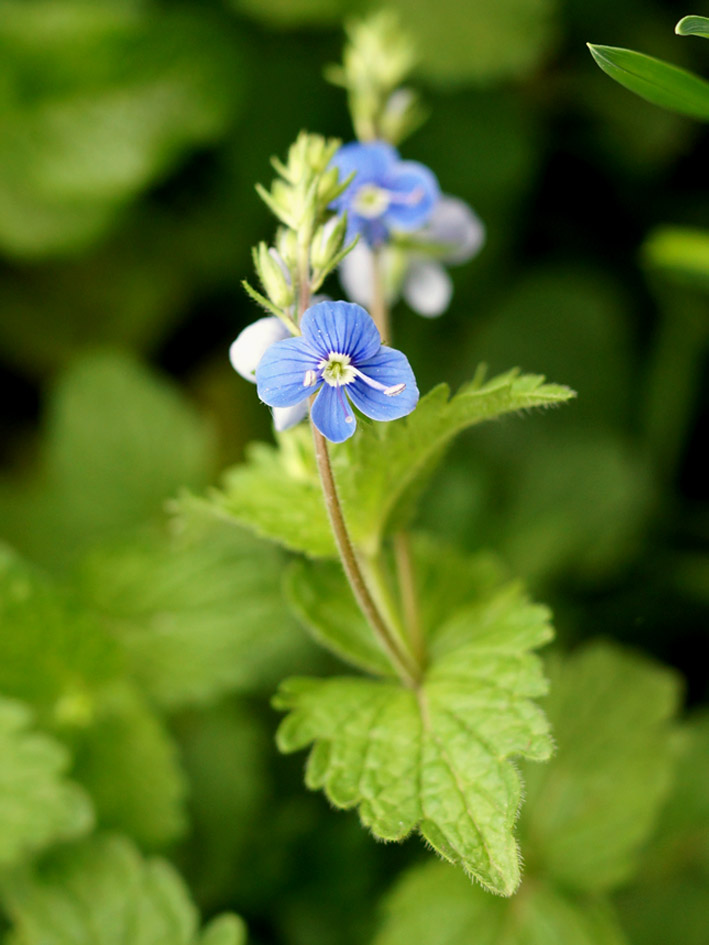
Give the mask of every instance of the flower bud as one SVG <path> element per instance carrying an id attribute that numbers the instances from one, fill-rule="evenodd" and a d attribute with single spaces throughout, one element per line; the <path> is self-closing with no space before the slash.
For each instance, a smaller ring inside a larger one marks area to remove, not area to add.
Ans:
<path id="1" fill-rule="evenodd" d="M 294 302 L 294 293 L 289 272 L 283 260 L 275 249 L 269 249 L 263 241 L 255 254 L 255 263 L 258 274 L 266 293 L 270 299 L 278 308 L 286 309 Z"/>
<path id="2" fill-rule="evenodd" d="M 333 216 L 323 225 L 319 227 L 315 234 L 312 245 L 311 256 L 313 267 L 317 270 L 326 268 L 341 249 L 344 242 L 347 223 L 346 214 L 338 216 Z"/>

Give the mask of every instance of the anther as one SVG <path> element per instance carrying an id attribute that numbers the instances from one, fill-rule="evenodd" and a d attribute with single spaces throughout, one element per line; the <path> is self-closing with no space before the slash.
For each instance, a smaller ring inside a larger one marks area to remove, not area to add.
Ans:
<path id="1" fill-rule="evenodd" d="M 405 389 L 406 385 L 405 383 L 399 383 L 401 384 L 394 385 L 384 389 L 384 394 L 387 396 L 395 396 L 401 393 Z"/>
<path id="2" fill-rule="evenodd" d="M 317 379 L 317 372 L 311 369 L 306 371 L 303 382 L 303 387 L 308 387 L 312 386 L 316 383 Z"/>

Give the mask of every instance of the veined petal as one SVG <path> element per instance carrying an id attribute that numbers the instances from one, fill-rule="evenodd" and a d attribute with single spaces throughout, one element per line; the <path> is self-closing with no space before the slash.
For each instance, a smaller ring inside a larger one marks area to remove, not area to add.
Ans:
<path id="1" fill-rule="evenodd" d="M 404 388 L 399 394 L 389 395 L 380 390 L 369 386 L 360 377 L 346 386 L 346 391 L 355 406 L 364 414 L 372 419 L 385 421 L 397 419 L 411 413 L 418 402 L 419 394 L 414 374 L 405 355 L 396 349 L 382 348 L 378 354 L 366 362 L 359 364 L 358 369 L 368 377 L 389 388 L 404 384 Z"/>
<path id="2" fill-rule="evenodd" d="M 385 186 L 393 195 L 389 206 L 384 216 L 385 222 L 394 229 L 407 230 L 415 229 L 426 223 L 440 195 L 440 189 L 435 175 L 424 165 L 414 161 L 404 161 L 397 164 L 388 178 Z"/>
<path id="3" fill-rule="evenodd" d="M 446 270 L 437 262 L 430 260 L 414 260 L 409 268 L 403 286 L 402 293 L 409 306 L 423 316 L 431 318 L 440 316 L 447 308 L 451 300 L 453 289 L 452 281 Z"/>
<path id="4" fill-rule="evenodd" d="M 319 360 L 318 356 L 302 338 L 290 338 L 271 345 L 264 354 L 256 371 L 257 392 L 262 401 L 273 407 L 290 407 L 309 397 L 314 391 L 313 387 L 303 386 L 307 371 L 316 371 Z"/>
<path id="5" fill-rule="evenodd" d="M 229 359 L 235 370 L 243 377 L 253 383 L 256 383 L 255 372 L 265 352 L 272 344 L 290 337 L 290 333 L 282 321 L 274 316 L 268 316 L 259 319 L 242 330 L 230 347 L 229 352 Z"/>
<path id="6" fill-rule="evenodd" d="M 360 306 L 354 303 L 339 301 L 325 301 L 310 307 L 303 316 L 301 323 L 303 338 L 321 358 L 327 358 L 331 352 L 347 354 L 355 364 L 374 355 L 380 349 L 381 341 L 379 333 L 370 315 Z"/>
<path id="7" fill-rule="evenodd" d="M 311 418 L 317 429 L 331 442 L 339 443 L 344 441 L 354 434 L 356 427 L 356 419 L 342 387 L 334 387 L 324 384 L 311 407 Z"/>
<path id="8" fill-rule="evenodd" d="M 300 422 L 307 416 L 308 410 L 307 400 L 290 407 L 274 407 L 272 411 L 274 427 L 277 432 L 281 432 L 294 426 Z"/>

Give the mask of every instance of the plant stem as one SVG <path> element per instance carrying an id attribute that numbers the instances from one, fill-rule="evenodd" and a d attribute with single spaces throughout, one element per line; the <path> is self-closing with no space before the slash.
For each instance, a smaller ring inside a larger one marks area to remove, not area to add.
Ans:
<path id="1" fill-rule="evenodd" d="M 411 688 L 415 688 L 420 680 L 420 671 L 407 652 L 402 650 L 383 618 L 372 597 L 354 552 L 344 519 L 332 471 L 326 438 L 315 427 L 311 420 L 317 463 L 329 518 L 344 570 L 358 604 L 403 682 Z"/>
<path id="2" fill-rule="evenodd" d="M 424 667 L 426 657 L 424 637 L 420 618 L 419 603 L 409 534 L 402 530 L 394 535 L 393 542 L 398 582 L 401 595 L 403 614 L 415 660 L 419 666 Z"/>

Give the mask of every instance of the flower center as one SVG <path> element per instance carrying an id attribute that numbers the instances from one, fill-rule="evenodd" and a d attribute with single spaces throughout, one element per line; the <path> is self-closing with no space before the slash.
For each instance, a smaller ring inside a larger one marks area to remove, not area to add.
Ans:
<path id="1" fill-rule="evenodd" d="M 327 358 L 322 360 L 318 365 L 319 370 L 321 371 L 323 380 L 329 385 L 335 387 L 339 387 L 351 383 L 357 375 L 357 371 L 351 364 L 351 357 L 346 354 L 330 352 Z"/>
<path id="2" fill-rule="evenodd" d="M 366 183 L 359 188 L 354 196 L 352 207 L 357 214 L 368 219 L 375 219 L 383 215 L 387 210 L 390 204 L 391 196 L 388 191 L 372 183 Z"/>

